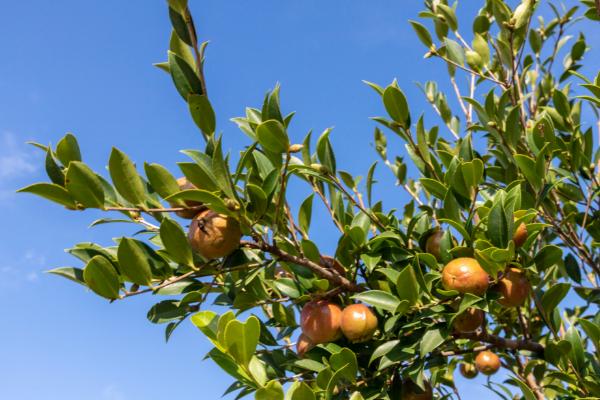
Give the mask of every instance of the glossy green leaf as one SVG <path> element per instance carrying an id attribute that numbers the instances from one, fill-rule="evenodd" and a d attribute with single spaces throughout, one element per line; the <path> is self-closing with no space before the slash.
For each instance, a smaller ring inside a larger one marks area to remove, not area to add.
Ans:
<path id="1" fill-rule="evenodd" d="M 163 244 L 171 259 L 180 264 L 194 267 L 192 251 L 185 234 L 180 225 L 171 219 L 165 217 L 160 226 L 160 237 Z"/>
<path id="2" fill-rule="evenodd" d="M 284 393 L 283 388 L 279 382 L 275 380 L 269 382 L 266 386 L 260 388 L 256 391 L 255 398 L 257 400 L 284 400 Z"/>
<path id="3" fill-rule="evenodd" d="M 216 120 L 215 113 L 207 96 L 203 95 L 192 94 L 188 96 L 188 104 L 193 120 L 203 133 L 208 137 L 212 136 L 215 132 L 216 128 Z"/>
<path id="4" fill-rule="evenodd" d="M 400 304 L 400 299 L 393 295 L 387 292 L 379 290 L 372 290 L 364 292 L 352 296 L 353 299 L 359 300 L 367 303 L 375 307 L 392 312 L 395 312 Z"/>
<path id="5" fill-rule="evenodd" d="M 118 275 L 112 263 L 103 256 L 98 255 L 91 258 L 84 269 L 83 276 L 88 287 L 97 294 L 108 299 L 117 299 L 119 296 L 120 284 Z"/>
<path id="6" fill-rule="evenodd" d="M 45 272 L 63 277 L 72 281 L 80 284 L 86 286 L 85 280 L 84 279 L 83 270 L 79 268 L 69 267 L 59 267 Z"/>
<path id="7" fill-rule="evenodd" d="M 383 101 L 387 112 L 394 121 L 402 126 L 408 127 L 410 124 L 410 113 L 406 97 L 402 91 L 395 85 L 390 85 L 384 90 L 383 97 Z"/>
<path id="8" fill-rule="evenodd" d="M 34 194 L 62 205 L 68 208 L 75 209 L 76 206 L 75 201 L 67 191 L 65 188 L 56 184 L 44 183 L 37 183 L 18 190 L 17 192 L 28 193 Z"/>
<path id="9" fill-rule="evenodd" d="M 76 138 L 72 133 L 67 133 L 57 144 L 55 153 L 57 157 L 63 165 L 67 167 L 71 161 L 81 161 L 81 154 L 79 146 Z"/>
<path id="10" fill-rule="evenodd" d="M 150 285 L 152 278 L 152 273 L 150 264 L 147 258 L 147 254 L 142 245 L 139 241 L 129 238 L 122 238 L 119 244 L 117 255 L 122 272 L 130 281 L 140 285 Z"/>
<path id="11" fill-rule="evenodd" d="M 286 153 L 289 147 L 289 139 L 282 123 L 276 120 L 271 119 L 262 123 L 256 128 L 257 138 L 262 147 L 271 152 L 276 153 Z"/>
<path id="12" fill-rule="evenodd" d="M 115 148 L 113 148 L 109 160 L 109 170 L 114 185 L 119 193 L 128 201 L 137 205 L 143 205 L 145 201 L 146 195 L 145 185 L 140 176 L 139 176 L 133 163 L 126 154 Z"/>
<path id="13" fill-rule="evenodd" d="M 74 198 L 86 208 L 104 208 L 104 192 L 102 183 L 98 177 L 88 166 L 81 162 L 77 161 L 72 161 L 69 165 L 66 176 L 66 187 L 72 197 Z"/>

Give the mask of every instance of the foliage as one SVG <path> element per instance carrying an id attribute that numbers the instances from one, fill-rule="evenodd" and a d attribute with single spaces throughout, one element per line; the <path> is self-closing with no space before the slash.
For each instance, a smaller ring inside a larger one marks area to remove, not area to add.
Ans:
<path id="1" fill-rule="evenodd" d="M 20 190 L 42 196 L 71 210 L 98 209 L 121 216 L 99 220 L 93 224 L 127 222 L 142 226 L 138 236 L 118 238 L 111 248 L 82 242 L 68 251 L 82 262 L 83 268 L 61 268 L 49 271 L 85 286 L 111 302 L 146 293 L 167 297 L 148 312 L 149 321 L 166 325 L 167 340 L 177 326 L 188 318 L 215 346 L 207 355 L 236 380 L 225 393 L 238 391 L 238 398 L 253 393 L 256 399 L 397 399 L 409 380 L 424 389 L 430 383 L 439 398 L 459 397 L 453 376 L 459 362 L 471 363 L 481 349 L 496 351 L 509 377 L 505 382 L 489 381 L 488 388 L 506 400 L 516 391 L 526 399 L 600 398 L 600 318 L 598 314 L 600 266 L 600 155 L 589 120 L 597 119 L 600 106 L 600 72 L 593 80 L 579 73 L 588 50 L 585 33 L 574 31 L 579 7 L 563 8 L 544 1 L 525 0 L 513 7 L 502 0 L 487 0 L 470 26 L 463 26 L 457 17 L 458 4 L 448 5 L 445 0 L 427 0 L 420 21 L 410 21 L 429 58 L 445 62 L 456 100 L 449 99 L 433 80 L 420 85 L 442 125 L 415 114 L 397 80 L 384 87 L 369 82 L 388 116 L 375 117 L 374 140 L 377 153 L 412 200 L 400 211 L 389 208 L 372 195 L 377 162 L 361 178 L 339 169 L 328 129 L 315 139 L 308 132 L 302 144 L 291 143 L 288 130 L 294 116 L 281 111 L 279 86 L 268 93 L 260 107 L 246 109 L 246 115 L 232 119 L 254 143 L 241 151 L 236 166 L 222 147 L 203 72 L 206 43 L 199 44 L 186 0 L 169 0 L 169 14 L 173 27 L 167 61 L 156 65 L 168 73 L 207 143 L 205 149 L 184 151 L 190 160 L 177 165 L 191 185 L 182 190 L 168 168 L 146 162 L 143 175 L 125 153 L 113 148 L 108 164 L 111 182 L 84 164 L 76 138 L 69 133 L 54 147 L 34 144 L 46 153 L 45 165 L 50 182 L 34 184 Z M 378 321 L 377 333 L 366 342 L 352 343 L 343 338 L 331 343 L 319 343 L 302 358 L 294 351 L 301 306 L 314 299 L 325 299 L 343 306 L 358 301 L 372 306 Z M 207 208 L 238 221 L 244 235 L 237 250 L 222 259 L 206 259 L 192 249 L 185 236 L 186 222 L 174 213 L 199 213 Z M 474 257 L 489 276 L 490 288 L 482 297 L 442 287 L 441 278 L 443 265 L 458 257 Z M 310 239 L 314 202 L 323 202 L 338 237 L 334 259 L 323 257 L 319 245 Z M 509 267 L 523 271 L 531 288 L 522 307 L 505 307 L 498 302 L 503 293 L 498 284 Z M 473 332 L 456 332 L 452 320 L 469 308 L 486 311 L 485 325 Z M 399 136 L 418 176 L 410 177 L 403 157 L 388 150 L 386 133 Z M 286 197 L 290 185 L 308 196 L 299 204 L 292 204 Z M 232 310 L 220 315 L 207 309 L 207 298 Z M 597 20 L 595 3 L 585 0 L 583 14 Z M 513 234 L 524 223 L 527 240 L 517 244 Z M 426 241 L 436 234 L 439 246 L 432 250 Z M 577 299 L 575 307 L 565 306 L 568 294 Z"/>

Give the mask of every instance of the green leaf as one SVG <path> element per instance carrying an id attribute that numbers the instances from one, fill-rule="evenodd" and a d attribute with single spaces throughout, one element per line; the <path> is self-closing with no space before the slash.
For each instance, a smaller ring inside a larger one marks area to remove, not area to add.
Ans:
<path id="1" fill-rule="evenodd" d="M 235 319 L 228 322 L 225 328 L 224 339 L 228 353 L 243 366 L 247 366 L 256 350 L 260 334 L 260 322 L 256 317 L 250 316 L 247 321 L 243 323 Z"/>
<path id="2" fill-rule="evenodd" d="M 475 34 L 473 41 L 473 48 L 481 58 L 483 65 L 488 65 L 490 60 L 490 53 L 489 46 L 487 40 L 483 38 L 483 36 L 479 34 Z"/>
<path id="3" fill-rule="evenodd" d="M 54 157 L 53 151 L 49 147 L 46 152 L 45 163 L 45 169 L 48 176 L 52 182 L 61 186 L 65 186 L 65 175 L 62 168 L 58 164 Z"/>
<path id="4" fill-rule="evenodd" d="M 284 393 L 283 388 L 279 382 L 275 380 L 269 382 L 266 386 L 260 388 L 256 391 L 255 398 L 257 400 L 284 400 Z"/>
<path id="5" fill-rule="evenodd" d="M 550 288 L 543 296 L 541 301 L 543 308 L 546 312 L 551 313 L 560 303 L 568 293 L 571 287 L 571 285 L 567 283 L 554 283 Z"/>
<path id="6" fill-rule="evenodd" d="M 209 208 L 219 213 L 230 215 L 232 214 L 232 211 L 227 207 L 225 203 L 221 198 L 214 194 L 205 190 L 195 189 L 191 189 L 187 190 L 183 190 L 165 198 L 165 200 L 169 201 L 180 200 L 186 200 L 203 203 L 205 205 Z"/>
<path id="7" fill-rule="evenodd" d="M 308 234 L 310 226 L 312 215 L 312 206 L 313 202 L 314 194 L 312 194 L 304 200 L 300 207 L 298 217 L 298 222 L 299 226 L 303 233 Z"/>
<path id="8" fill-rule="evenodd" d="M 174 320 L 178 320 L 184 318 L 187 313 L 186 307 L 181 307 L 179 302 L 175 300 L 165 300 L 158 303 L 151 307 L 147 314 L 147 319 L 151 322 L 157 324 L 162 324 L 167 323 Z"/>
<path id="9" fill-rule="evenodd" d="M 58 143 L 56 147 L 56 155 L 63 165 L 67 167 L 71 161 L 81 161 L 81 155 L 79 146 L 76 138 L 72 133 L 67 133 Z"/>
<path id="10" fill-rule="evenodd" d="M 198 312 L 191 317 L 191 321 L 195 326 L 199 328 L 202 333 L 210 339 L 213 343 L 217 342 L 218 324 L 219 317 L 215 312 L 208 310 Z"/>
<path id="11" fill-rule="evenodd" d="M 510 217 L 506 215 L 502 202 L 497 201 L 492 207 L 488 215 L 487 236 L 494 245 L 500 248 L 506 248 L 510 239 L 511 241 L 511 236 L 512 232 L 509 232 L 509 223 L 508 218 Z"/>
<path id="12" fill-rule="evenodd" d="M 109 169 L 112 180 L 118 192 L 128 201 L 134 204 L 139 205 L 144 204 L 146 196 L 145 185 L 141 178 L 138 174 L 134 165 L 127 155 L 116 148 L 113 148 L 109 160 Z"/>
<path id="13" fill-rule="evenodd" d="M 37 195 L 72 209 L 76 208 L 75 200 L 71 196 L 65 188 L 56 184 L 44 183 L 37 183 L 18 190 L 17 192 L 30 193 Z"/>
<path id="14" fill-rule="evenodd" d="M 187 101 L 189 95 L 194 94 L 202 94 L 202 86 L 201 82 L 193 68 L 181 57 L 169 50 L 168 55 L 169 70 L 175 86 L 181 96 Z"/>
<path id="15" fill-rule="evenodd" d="M 571 350 L 568 354 L 569 358 L 573 364 L 574 368 L 580 373 L 583 373 L 585 366 L 585 354 L 581 337 L 577 329 L 572 325 L 567 331 L 564 338 L 571 344 Z"/>
<path id="16" fill-rule="evenodd" d="M 439 329 L 428 329 L 425 333 L 420 343 L 420 353 L 422 357 L 434 350 L 439 346 L 445 341 L 444 337 Z"/>
<path id="17" fill-rule="evenodd" d="M 271 152 L 276 153 L 286 153 L 289 147 L 289 139 L 282 123 L 276 120 L 272 119 L 262 123 L 256 128 L 257 138 L 262 147 Z"/>
<path id="18" fill-rule="evenodd" d="M 445 198 L 448 188 L 442 183 L 437 180 L 428 178 L 420 178 L 420 182 L 427 191 L 434 196 L 442 200 Z"/>
<path id="19" fill-rule="evenodd" d="M 120 284 L 118 275 L 112 263 L 103 256 L 98 255 L 91 258 L 84 269 L 83 276 L 88 287 L 97 294 L 108 299 L 117 299 L 119 295 Z"/>
<path id="20" fill-rule="evenodd" d="M 419 38 L 427 48 L 431 48 L 433 43 L 431 35 L 425 26 L 424 26 L 418 22 L 411 20 L 409 21 L 416 33 Z"/>
<path id="21" fill-rule="evenodd" d="M 531 158 L 527 156 L 519 154 L 514 155 L 515 161 L 520 170 L 531 185 L 537 192 L 541 188 L 542 182 L 543 177 L 539 175 L 536 169 L 536 162 Z"/>
<path id="22" fill-rule="evenodd" d="M 447 24 L 452 31 L 456 31 L 458 28 L 458 22 L 454 10 L 450 7 L 442 3 L 438 3 L 436 7 L 436 11 L 440 12 L 444 19 Z"/>
<path id="23" fill-rule="evenodd" d="M 268 200 L 267 196 L 260 186 L 249 183 L 246 186 L 246 190 L 248 194 L 249 200 L 248 208 L 255 216 L 255 218 L 259 218 L 267 211 L 268 207 Z"/>
<path id="24" fill-rule="evenodd" d="M 177 181 L 167 169 L 161 165 L 155 163 L 151 164 L 146 163 L 144 167 L 148 180 L 153 189 L 163 198 L 165 198 L 180 191 Z"/>
<path id="25" fill-rule="evenodd" d="M 206 95 L 192 94 L 188 96 L 188 106 L 193 119 L 196 124 L 207 137 L 213 136 L 216 129 L 216 119 L 214 111 L 210 102 Z"/>
<path id="26" fill-rule="evenodd" d="M 554 265 L 562 263 L 562 249 L 555 245 L 546 245 L 535 255 L 534 260 L 535 264 L 540 270 L 544 270 L 549 268 Z"/>
<path id="27" fill-rule="evenodd" d="M 357 360 L 356 355 L 353 351 L 347 348 L 343 348 L 338 352 L 332 354 L 330 358 L 330 364 L 331 368 L 335 371 L 342 370 L 343 368 L 344 374 L 344 378 L 353 383 L 356 379 L 356 375 L 358 371 L 358 364 Z"/>
<path id="28" fill-rule="evenodd" d="M 285 397 L 285 400 L 316 400 L 315 394 L 309 386 L 305 383 L 301 381 L 295 381 L 290 387 Z"/>
<path id="29" fill-rule="evenodd" d="M 83 270 L 79 268 L 69 267 L 59 267 L 45 272 L 60 276 L 82 285 L 87 286 L 85 282 L 83 274 Z"/>
<path id="30" fill-rule="evenodd" d="M 102 183 L 98 177 L 88 166 L 81 162 L 77 161 L 72 161 L 69 165 L 66 176 L 66 187 L 70 194 L 74 198 L 86 208 L 104 208 L 104 192 Z"/>
<path id="31" fill-rule="evenodd" d="M 400 304 L 400 299 L 390 293 L 379 290 L 372 290 L 364 292 L 352 296 L 353 299 L 359 300 L 367 303 L 375 307 L 392 312 L 395 312 Z"/>
<path id="32" fill-rule="evenodd" d="M 452 61 L 461 66 L 464 66 L 465 55 L 464 54 L 464 50 L 460 44 L 455 41 L 451 39 L 446 38 L 445 41 L 446 45 L 447 57 Z"/>
<path id="33" fill-rule="evenodd" d="M 396 86 L 392 84 L 386 88 L 383 94 L 383 101 L 387 112 L 394 121 L 402 126 L 406 127 L 410 126 L 410 116 L 409 109 L 406 97 L 402 91 Z"/>
<path id="34" fill-rule="evenodd" d="M 119 265 L 124 275 L 129 278 L 130 281 L 140 285 L 145 285 L 149 286 L 152 280 L 152 274 L 146 251 L 144 249 L 143 244 L 136 240 L 129 238 L 122 238 L 119 244 L 117 254 Z"/>
<path id="35" fill-rule="evenodd" d="M 401 300 L 408 300 L 410 305 L 414 305 L 417 301 L 420 295 L 419 290 L 419 285 L 417 281 L 415 273 L 411 264 L 409 264 L 400 271 L 398 278 L 396 282 L 397 293 L 399 294 Z"/>
<path id="36" fill-rule="evenodd" d="M 171 259 L 180 264 L 189 266 L 193 268 L 194 266 L 192 251 L 185 234 L 179 224 L 169 218 L 164 218 L 160 227 L 160 237 L 163 244 Z"/>
<path id="37" fill-rule="evenodd" d="M 316 148 L 318 158 L 321 163 L 325 166 L 333 173 L 335 173 L 337 168 L 336 163 L 335 154 L 329 140 L 329 136 L 331 132 L 331 128 L 324 131 L 320 136 L 317 141 Z"/>
<path id="38" fill-rule="evenodd" d="M 536 398 L 534 394 L 531 390 L 525 383 L 518 379 L 512 378 L 507 381 L 520 388 L 524 396 L 524 400 L 536 400 Z"/>

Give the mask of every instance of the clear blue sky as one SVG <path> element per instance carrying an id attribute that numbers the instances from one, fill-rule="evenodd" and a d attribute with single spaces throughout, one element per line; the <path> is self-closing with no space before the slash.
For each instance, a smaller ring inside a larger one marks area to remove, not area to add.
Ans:
<path id="1" fill-rule="evenodd" d="M 54 144 L 67 130 L 78 134 L 86 162 L 102 172 L 113 144 L 128 153 L 139 165 L 145 161 L 158 162 L 175 171 L 175 162 L 185 160 L 177 150 L 201 146 L 201 139 L 168 76 L 150 65 L 165 58 L 170 28 L 164 0 L 51 1 L 31 0 L 6 3 L 0 16 L 0 47 L 4 55 L 0 64 L 0 206 L 3 217 L 0 245 L 0 303 L 3 307 L 0 334 L 0 391 L 2 398 L 24 400 L 91 400 L 218 399 L 231 380 L 203 356 L 210 348 L 205 338 L 188 323 L 181 325 L 168 345 L 163 342 L 163 327 L 150 324 L 144 316 L 155 299 L 141 296 L 111 305 L 72 283 L 42 273 L 45 269 L 78 264 L 61 250 L 83 240 L 109 244 L 111 238 L 121 235 L 126 227 L 104 226 L 88 230 L 87 225 L 99 215 L 95 212 L 73 213 L 32 196 L 14 194 L 14 189 L 45 178 L 40 154 L 23 143 L 28 140 Z M 317 132 L 334 125 L 333 140 L 340 168 L 362 175 L 377 156 L 371 145 L 374 124 L 367 117 L 384 113 L 378 98 L 360 81 L 366 79 L 386 85 L 396 76 L 409 97 L 415 114 L 428 109 L 414 83 L 438 78 L 447 89 L 443 65 L 435 61 L 422 59 L 423 50 L 406 21 L 418 13 L 421 1 L 366 1 L 190 0 L 201 37 L 210 40 L 206 70 L 210 94 L 227 147 L 236 152 L 249 141 L 228 119 L 242 114 L 246 105 L 259 106 L 264 92 L 280 81 L 284 110 L 299 111 L 290 131 L 298 142 L 311 127 Z M 388 171 L 380 167 L 377 196 L 385 198 L 387 208 L 401 207 L 407 198 L 395 187 Z M 474 384 L 461 383 L 464 400 L 489 397 L 480 377 Z M 325 249 L 334 246 L 326 225 L 313 233 Z M 588 38 L 600 35 L 599 29 L 588 24 Z M 391 140 L 392 154 L 402 150 L 397 141 Z M 598 66 L 598 53 L 589 64 Z M 438 121 L 429 117 L 429 125 Z"/>

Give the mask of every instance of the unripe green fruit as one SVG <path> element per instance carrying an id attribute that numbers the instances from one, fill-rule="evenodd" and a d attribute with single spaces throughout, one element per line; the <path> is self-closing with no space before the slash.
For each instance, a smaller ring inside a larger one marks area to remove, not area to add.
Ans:
<path id="1" fill-rule="evenodd" d="M 473 379 L 478 375 L 478 371 L 475 365 L 470 363 L 460 363 L 459 368 L 461 375 L 467 379 Z"/>

